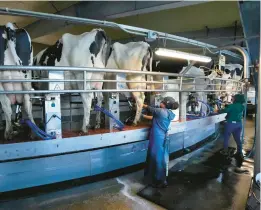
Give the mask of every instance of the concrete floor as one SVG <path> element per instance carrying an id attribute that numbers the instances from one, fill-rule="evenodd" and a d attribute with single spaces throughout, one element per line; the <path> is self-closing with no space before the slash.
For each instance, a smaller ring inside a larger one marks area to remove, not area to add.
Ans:
<path id="1" fill-rule="evenodd" d="M 144 209 L 159 210 L 163 208 L 136 195 L 139 191 L 145 187 L 142 183 L 143 174 L 143 170 L 139 171 L 122 176 L 101 181 L 76 187 L 60 191 L 53 192 L 26 198 L 4 202 L 0 203 L 0 210 L 27 210 L 32 209 L 36 210 L 40 209 L 59 210 L 105 210 L 109 209 L 118 210 L 125 210 L 130 209 L 139 210 Z M 254 120 L 248 120 L 246 126 L 245 141 L 247 142 L 244 148 L 248 149 L 252 147 L 254 132 Z M 188 160 L 190 157 L 203 151 L 203 149 L 200 149 L 192 153 L 186 155 L 181 158 L 170 161 L 170 167 L 174 166 L 177 163 L 182 160 Z M 233 144 L 233 140 L 229 143 Z"/>

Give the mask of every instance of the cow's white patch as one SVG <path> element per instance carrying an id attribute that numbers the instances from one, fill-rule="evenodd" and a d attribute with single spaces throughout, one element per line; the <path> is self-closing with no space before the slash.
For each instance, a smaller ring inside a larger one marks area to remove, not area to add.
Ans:
<path id="1" fill-rule="evenodd" d="M 20 103 L 24 103 L 24 108 L 27 114 L 29 119 L 34 123 L 32 112 L 32 105 L 30 101 L 30 98 L 28 94 L 23 95 L 19 94 L 7 94 L 9 95 L 0 94 L 0 102 L 2 106 L 4 113 L 6 122 L 5 137 L 6 139 L 12 137 L 12 130 L 11 117 L 12 113 L 11 104 Z M 17 55 L 15 47 L 16 47 L 15 42 L 11 39 L 6 42 L 8 46 L 4 53 L 4 65 L 22 65 L 22 62 L 18 55 Z M 6 83 L 0 83 L 0 90 L 5 91 L 10 91 L 31 90 L 31 83 L 15 83 L 10 82 Z M 25 75 L 20 71 L 0 71 L 0 79 L 24 79 Z M 10 22 L 5 25 L 13 30 L 16 28 Z M 28 76 L 27 79 L 31 79 L 31 72 L 28 71 L 26 75 Z M 3 33 L 1 38 L 7 39 L 7 33 Z M 29 65 L 32 65 L 32 62 L 30 60 Z M 17 43 L 22 40 L 16 40 Z M 30 41 L 27 43 L 31 46 Z M 27 33 L 29 40 L 31 39 Z M 31 52 L 30 57 L 32 57 L 32 53 Z"/>
<path id="2" fill-rule="evenodd" d="M 61 60 L 56 59 L 54 62 L 54 66 L 61 66 L 84 67 L 90 67 L 105 68 L 103 61 L 104 59 L 102 53 L 102 49 L 95 57 L 90 52 L 90 46 L 95 39 L 98 29 L 94 29 L 90 32 L 85 33 L 78 35 L 74 35 L 67 33 L 62 36 L 58 43 L 57 47 L 62 43 L 63 45 L 61 55 L 57 55 Z M 84 113 L 82 131 L 84 132 L 88 132 L 87 128 L 89 125 L 90 115 L 93 93 L 81 93 L 82 103 L 83 101 Z M 78 72 L 64 71 L 64 76 L 65 80 L 72 79 L 83 80 L 84 76 L 83 72 Z M 84 82 L 65 82 L 65 89 L 75 89 L 84 90 Z M 97 79 L 104 79 L 104 73 L 98 73 L 86 72 L 86 80 Z M 87 90 L 94 89 L 102 89 L 103 83 L 94 83 L 86 82 L 86 86 L 85 86 Z M 42 51 L 36 55 L 36 65 L 40 65 L 39 61 L 40 61 L 45 51 Z M 102 93 L 98 95 L 98 104 L 101 104 L 103 98 Z M 48 60 L 51 58 L 48 54 L 45 59 L 43 64 L 47 65 Z M 47 71 L 42 71 L 41 77 L 49 75 Z M 100 118 L 100 112 L 97 112 L 96 118 Z M 94 61 L 94 66 L 90 57 L 93 56 Z M 105 42 L 103 39 L 103 44 L 102 48 L 105 48 Z M 44 89 L 43 85 L 39 85 L 40 89 Z M 100 122 L 100 119 L 95 120 Z"/>
<path id="3" fill-rule="evenodd" d="M 134 70 L 138 71 L 142 71 L 142 66 L 146 68 L 142 63 L 143 58 L 147 55 L 150 47 L 149 43 L 143 42 L 130 42 L 126 44 L 121 44 L 117 42 L 113 44 L 113 49 L 108 61 L 106 68 L 119 69 Z M 146 89 L 147 86 L 145 82 L 146 80 L 145 76 L 143 75 L 126 74 L 126 79 L 132 81 L 144 81 L 144 83 L 127 83 L 128 88 L 132 90 L 132 95 L 136 102 L 136 113 L 135 118 L 133 123 L 136 124 L 140 120 L 141 112 L 145 97 L 144 92 L 133 92 L 137 89 Z M 105 84 L 105 89 L 113 89 L 113 84 Z M 106 76 L 108 80 L 113 77 L 113 74 L 107 74 Z M 150 63 L 150 69 L 152 62 L 152 56 L 149 61 L 145 61 Z M 123 94 L 127 97 L 130 95 Z"/>

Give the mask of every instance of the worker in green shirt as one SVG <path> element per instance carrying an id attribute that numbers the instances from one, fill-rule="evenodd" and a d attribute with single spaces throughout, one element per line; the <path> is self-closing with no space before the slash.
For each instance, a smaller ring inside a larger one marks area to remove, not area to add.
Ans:
<path id="1" fill-rule="evenodd" d="M 227 118 L 226 116 L 227 121 L 225 125 L 224 136 L 224 149 L 223 154 L 228 156 L 228 144 L 231 134 L 232 133 L 237 145 L 237 152 L 234 157 L 235 157 L 237 164 L 238 167 L 241 167 L 243 162 L 242 145 L 241 139 L 242 123 L 243 113 L 245 108 L 244 104 L 245 102 L 245 98 L 243 94 L 236 94 L 233 99 L 233 104 L 228 105 L 225 109 L 220 110 L 220 113 L 227 113 Z"/>

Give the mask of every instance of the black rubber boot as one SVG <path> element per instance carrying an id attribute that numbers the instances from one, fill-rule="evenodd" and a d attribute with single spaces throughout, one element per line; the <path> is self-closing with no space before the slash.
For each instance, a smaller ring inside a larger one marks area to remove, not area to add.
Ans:
<path id="1" fill-rule="evenodd" d="M 244 158 L 242 153 L 236 153 L 234 156 L 234 157 L 236 161 L 236 166 L 240 168 L 242 166 Z"/>
<path id="2" fill-rule="evenodd" d="M 150 185 L 154 188 L 164 188 L 168 187 L 168 185 L 167 181 L 163 181 L 165 182 L 157 182 Z"/>
<path id="3" fill-rule="evenodd" d="M 221 153 L 223 158 L 222 161 L 225 166 L 227 166 L 231 164 L 232 160 L 228 152 L 229 151 L 221 150 L 220 153 Z"/>

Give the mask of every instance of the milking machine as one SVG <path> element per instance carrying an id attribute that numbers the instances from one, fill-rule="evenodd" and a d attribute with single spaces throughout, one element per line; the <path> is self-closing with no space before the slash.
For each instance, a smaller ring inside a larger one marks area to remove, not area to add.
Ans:
<path id="1" fill-rule="evenodd" d="M 54 93 L 50 93 L 52 94 L 46 94 L 45 99 L 45 107 L 44 112 L 45 110 L 45 132 L 49 135 L 53 136 L 57 139 L 61 139 L 62 137 L 62 132 L 61 111 L 61 103 L 60 94 Z M 48 74 L 48 78 L 51 79 L 60 80 L 64 80 L 64 72 L 62 71 L 49 71 Z M 49 82 L 48 85 L 48 89 L 51 90 L 64 90 L 64 82 Z"/>
<path id="2" fill-rule="evenodd" d="M 190 114 L 199 115 L 200 113 L 199 104 L 195 95 L 196 94 L 190 93 L 188 96 L 187 109 L 187 113 Z"/>
<path id="3" fill-rule="evenodd" d="M 115 92 L 116 93 L 109 93 L 105 94 L 105 106 L 108 111 L 108 112 L 105 116 L 105 124 L 106 128 L 109 128 L 110 132 L 112 132 L 114 128 L 121 128 L 121 130 L 124 126 L 123 123 L 119 120 L 116 119 L 120 119 L 120 110 L 119 93 Z M 113 74 L 110 79 L 114 79 L 118 82 L 114 83 L 113 83 L 109 85 L 113 88 L 111 89 L 128 89 L 126 83 L 121 83 L 118 81 L 125 80 L 125 75 L 123 74 Z"/>

